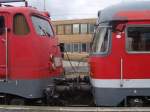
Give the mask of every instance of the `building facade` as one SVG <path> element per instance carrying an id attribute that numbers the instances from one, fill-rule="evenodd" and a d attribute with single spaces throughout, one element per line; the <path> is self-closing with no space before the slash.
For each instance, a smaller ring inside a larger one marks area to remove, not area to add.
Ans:
<path id="1" fill-rule="evenodd" d="M 55 27 L 56 34 L 59 40 L 59 44 L 60 42 L 63 47 L 64 45 L 64 55 L 65 59 L 70 58 L 72 60 L 81 60 L 81 61 L 86 59 L 90 50 L 90 44 L 92 40 L 92 36 L 94 31 L 94 26 L 96 22 L 96 19 L 92 18 L 94 19 L 85 19 L 67 20 L 61 20 L 53 21 L 54 29 Z"/>

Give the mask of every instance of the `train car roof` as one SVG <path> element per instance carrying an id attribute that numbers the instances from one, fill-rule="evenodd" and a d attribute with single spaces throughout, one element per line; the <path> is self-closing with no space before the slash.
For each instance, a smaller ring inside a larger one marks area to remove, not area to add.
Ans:
<path id="1" fill-rule="evenodd" d="M 145 20 L 149 19 L 150 21 L 150 1 L 135 1 L 133 2 L 122 2 L 118 4 L 110 6 L 98 12 L 98 23 L 108 22 L 109 21 L 130 20 Z"/>

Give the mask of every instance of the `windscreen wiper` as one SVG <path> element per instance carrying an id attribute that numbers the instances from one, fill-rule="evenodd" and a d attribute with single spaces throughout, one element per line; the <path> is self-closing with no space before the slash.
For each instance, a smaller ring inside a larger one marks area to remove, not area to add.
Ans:
<path id="1" fill-rule="evenodd" d="M 44 29 L 39 25 L 40 30 L 46 35 L 50 37 L 51 35 Z"/>

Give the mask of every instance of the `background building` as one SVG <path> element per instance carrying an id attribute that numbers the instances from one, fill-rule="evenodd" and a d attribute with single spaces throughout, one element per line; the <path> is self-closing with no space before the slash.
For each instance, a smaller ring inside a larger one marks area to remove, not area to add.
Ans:
<path id="1" fill-rule="evenodd" d="M 96 19 L 92 18 L 94 19 L 85 19 L 67 20 L 61 20 L 53 21 L 53 24 L 57 35 L 59 39 L 59 43 L 64 46 L 64 52 L 68 52 L 67 53 L 67 54 L 65 53 L 65 59 L 69 58 L 68 57 L 72 60 L 77 60 L 84 61 L 88 55 L 88 54 L 90 50 L 90 43 L 92 40 L 92 35 L 94 31 L 94 26 L 96 22 Z"/>

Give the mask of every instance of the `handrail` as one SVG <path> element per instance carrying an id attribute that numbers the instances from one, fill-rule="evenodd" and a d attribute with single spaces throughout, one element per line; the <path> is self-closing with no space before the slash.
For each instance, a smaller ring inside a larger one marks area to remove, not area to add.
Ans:
<path id="1" fill-rule="evenodd" d="M 120 87 L 123 87 L 123 59 L 121 57 L 120 66 Z"/>
<path id="2" fill-rule="evenodd" d="M 6 50 L 6 81 L 8 81 L 8 28 L 6 26 L 5 30 L 5 34 L 6 44 L 5 42 Z"/>

